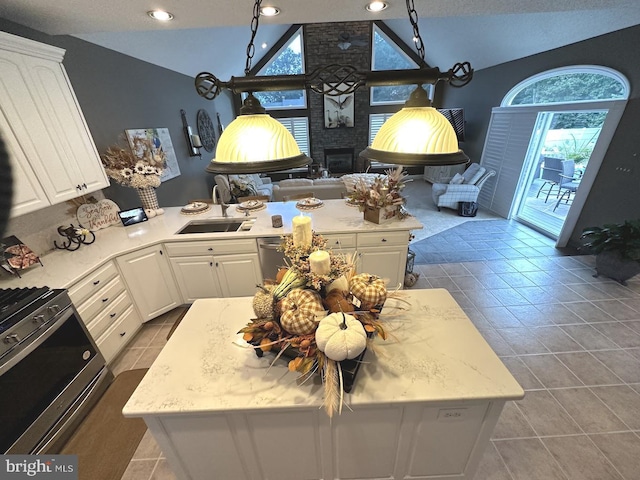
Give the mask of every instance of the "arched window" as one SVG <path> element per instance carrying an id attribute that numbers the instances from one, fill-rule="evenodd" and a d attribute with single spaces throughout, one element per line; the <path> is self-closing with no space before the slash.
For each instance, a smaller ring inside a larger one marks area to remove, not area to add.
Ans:
<path id="1" fill-rule="evenodd" d="M 589 102 L 601 100 L 614 100 L 628 98 L 630 87 L 627 79 L 614 70 L 603 66 L 572 66 L 550 70 L 533 76 L 521 82 L 508 92 L 501 103 L 501 107 L 516 106 Z"/>

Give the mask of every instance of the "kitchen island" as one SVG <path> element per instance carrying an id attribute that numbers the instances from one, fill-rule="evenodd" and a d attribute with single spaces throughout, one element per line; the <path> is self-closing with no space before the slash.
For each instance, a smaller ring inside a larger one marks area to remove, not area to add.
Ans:
<path id="1" fill-rule="evenodd" d="M 330 420 L 322 408 L 322 389 L 318 379 L 296 386 L 297 375 L 288 371 L 286 361 L 278 360 L 269 371 L 273 356 L 258 358 L 237 333 L 253 315 L 250 297 L 196 300 L 126 405 L 123 414 L 144 419 L 179 479 L 289 480 L 312 479 L 429 479 L 472 478 L 505 402 L 523 398 L 524 392 L 446 289 L 404 291 L 400 294 L 407 302 L 388 298 L 380 318 L 392 335 L 386 342 L 376 338 L 377 356 L 368 350 L 351 393 L 346 395 L 344 412 Z"/>

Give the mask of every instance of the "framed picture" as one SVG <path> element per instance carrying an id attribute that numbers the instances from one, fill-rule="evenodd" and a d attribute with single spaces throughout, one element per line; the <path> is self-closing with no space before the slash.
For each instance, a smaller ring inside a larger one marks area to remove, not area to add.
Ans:
<path id="1" fill-rule="evenodd" d="M 175 153 L 170 136 L 168 128 L 150 128 L 146 129 L 131 129 L 125 130 L 128 142 L 132 150 L 135 154 L 134 139 L 139 138 L 152 144 L 153 148 L 164 151 L 167 165 L 161 177 L 161 181 L 165 181 L 180 175 L 180 171 Z"/>
<path id="2" fill-rule="evenodd" d="M 0 240 L 0 267 L 10 273 L 19 275 L 18 271 L 24 269 L 28 268 L 36 264 L 42 264 L 38 256 L 27 246 L 15 236 L 10 236 Z"/>
<path id="3" fill-rule="evenodd" d="M 354 93 L 339 95 L 324 95 L 324 123 L 325 127 L 330 129 L 337 128 L 354 127 Z M 348 88 L 346 84 L 327 84 L 324 91 L 342 91 Z"/>

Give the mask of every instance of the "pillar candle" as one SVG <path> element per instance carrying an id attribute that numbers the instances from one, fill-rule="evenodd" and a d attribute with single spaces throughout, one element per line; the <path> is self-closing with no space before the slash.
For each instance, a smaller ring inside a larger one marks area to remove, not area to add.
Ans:
<path id="1" fill-rule="evenodd" d="M 330 256 L 328 252 L 321 250 L 312 252 L 309 256 L 309 263 L 311 272 L 320 275 L 325 275 L 329 274 L 330 270 Z"/>
<path id="2" fill-rule="evenodd" d="M 294 246 L 301 246 L 305 247 L 310 246 L 312 242 L 312 238 L 311 217 L 305 216 L 303 214 L 293 217 L 292 224 L 292 229 Z"/>

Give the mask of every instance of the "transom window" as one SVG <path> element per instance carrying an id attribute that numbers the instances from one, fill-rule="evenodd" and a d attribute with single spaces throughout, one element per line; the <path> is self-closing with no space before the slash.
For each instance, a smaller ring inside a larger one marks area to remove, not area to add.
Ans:
<path id="1" fill-rule="evenodd" d="M 372 70 L 395 70 L 414 69 L 418 67 L 417 63 L 410 58 L 404 51 L 381 30 L 378 26 L 374 24 L 373 29 L 372 56 Z M 410 93 L 416 88 L 415 85 L 401 85 L 397 86 L 392 86 L 372 87 L 370 105 L 404 104 L 409 97 Z M 422 85 L 431 97 L 431 89 L 432 85 Z"/>
<path id="2" fill-rule="evenodd" d="M 596 66 L 574 66 L 550 70 L 531 77 L 515 86 L 503 99 L 501 106 L 518 106 L 585 102 L 603 100 L 612 100 L 628 98 L 630 87 L 628 81 L 616 71 L 606 67 Z"/>
<path id="3" fill-rule="evenodd" d="M 305 73 L 304 57 L 302 37 L 302 26 L 291 38 L 271 59 L 264 67 L 257 72 L 257 75 L 293 75 Z M 258 98 L 264 108 L 268 110 L 299 109 L 303 109 L 307 107 L 306 96 L 305 90 L 286 90 L 282 91 L 275 91 L 257 92 L 253 95 Z"/>

